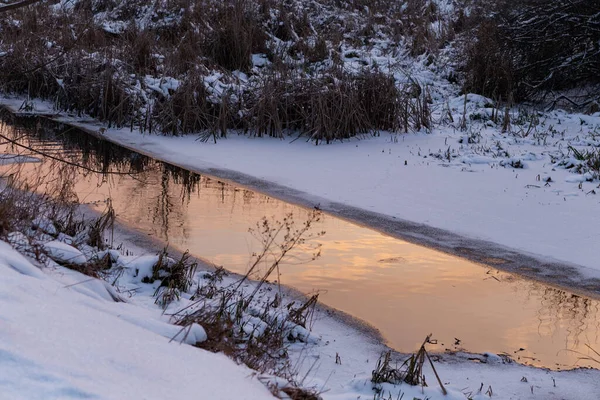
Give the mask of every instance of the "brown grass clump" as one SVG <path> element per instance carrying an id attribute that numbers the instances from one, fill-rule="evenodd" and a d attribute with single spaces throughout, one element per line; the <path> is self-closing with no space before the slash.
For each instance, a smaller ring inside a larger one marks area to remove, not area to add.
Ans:
<path id="1" fill-rule="evenodd" d="M 386 130 L 393 131 L 399 128 L 403 112 L 408 111 L 400 106 L 404 95 L 396 86 L 392 77 L 375 70 L 365 70 L 358 74 L 350 74 L 334 68 L 314 77 L 288 73 L 274 76 L 265 82 L 261 88 L 246 102 L 252 105 L 250 111 L 250 128 L 259 136 L 267 135 L 277 137 L 283 137 L 285 132 L 297 132 L 316 142 L 324 141 L 328 143 L 334 140 L 345 139 L 362 134 L 371 134 Z"/>
<path id="2" fill-rule="evenodd" d="M 193 260 L 188 251 L 184 252 L 179 260 L 174 260 L 168 256 L 167 247 L 159 255 L 158 260 L 152 270 L 152 276 L 148 278 L 144 278 L 143 282 L 147 283 L 151 283 L 157 280 L 161 282 L 154 294 L 156 298 L 156 303 L 165 308 L 172 302 L 179 299 L 181 294 L 189 291 L 193 283 L 193 279 L 197 269 L 197 262 Z"/>
<path id="3" fill-rule="evenodd" d="M 247 71 L 251 68 L 251 54 L 266 52 L 266 38 L 260 15 L 250 2 L 242 0 L 225 0 L 214 16 L 215 20 L 220 21 L 206 37 L 205 52 L 215 63 L 225 69 L 232 71 L 236 70 Z"/>
<path id="4" fill-rule="evenodd" d="M 378 361 L 375 370 L 372 371 L 372 377 L 371 381 L 375 384 L 388 383 L 395 384 L 399 384 L 403 382 L 415 386 L 427 386 L 423 372 L 423 367 L 427 359 L 431 367 L 443 393 L 448 394 L 436 371 L 432 361 L 424 346 L 430 342 L 431 335 L 428 335 L 424 342 L 417 352 L 404 361 L 399 367 L 391 367 L 391 351 L 384 353 Z"/>
<path id="5" fill-rule="evenodd" d="M 413 98 L 397 87 L 393 76 L 366 64 L 364 71 L 352 72 L 344 69 L 342 50 L 346 46 L 370 50 L 375 39 L 390 38 L 390 43 L 413 38 L 412 54 L 436 51 L 446 33 L 432 31 L 431 26 L 448 26 L 448 21 L 430 0 L 409 0 L 407 7 L 388 0 L 371 2 L 312 0 L 307 3 L 296 1 L 244 0 L 170 0 L 149 5 L 139 0 L 121 1 L 96 0 L 75 2 L 74 9 L 41 3 L 8 13 L 9 18 L 0 22 L 3 35 L 0 84 L 1 90 L 52 100 L 57 108 L 99 119 L 109 126 L 137 128 L 142 132 L 156 132 L 175 135 L 194 133 L 205 139 L 223 137 L 232 129 L 277 137 L 302 134 L 318 143 L 407 127 L 408 114 L 419 111 L 404 105 Z M 150 84 L 165 78 L 179 83 L 168 90 L 158 89 Z M 209 87 L 207 77 L 217 75 L 226 88 L 222 90 Z M 264 65 L 254 67 L 252 54 L 263 56 Z M 241 70 L 246 76 L 237 80 Z"/>
<path id="6" fill-rule="evenodd" d="M 600 54 L 594 44 L 600 40 L 599 20 L 600 4 L 593 0 L 558 0 L 550 2 L 531 0 L 515 3 L 504 0 L 496 0 L 471 17 L 473 27 L 468 32 L 470 44 L 465 46 L 463 54 L 467 60 L 464 70 L 467 78 L 467 89 L 505 101 L 511 97 L 516 101 L 532 100 L 541 101 L 548 97 L 553 99 L 570 90 L 588 88 L 582 96 L 582 101 L 577 98 L 571 102 L 585 106 L 597 97 L 595 88 L 600 84 Z"/>
<path id="7" fill-rule="evenodd" d="M 293 302 L 284 307 L 281 303 L 279 295 L 274 298 L 264 297 L 264 285 L 273 274 L 279 277 L 279 268 L 294 251 L 311 249 L 315 253 L 307 260 L 311 260 L 318 256 L 318 246 L 310 246 L 307 241 L 319 237 L 322 233 L 313 234 L 309 232 L 320 217 L 320 213 L 315 210 L 304 223 L 297 226 L 291 215 L 280 221 L 272 222 L 266 219 L 257 224 L 256 228 L 251 231 L 260 243 L 262 250 L 253 255 L 252 263 L 246 275 L 239 280 L 228 285 L 221 284 L 224 274 L 222 269 L 204 275 L 204 283 L 197 288 L 193 304 L 175 315 L 178 325 L 187 326 L 197 323 L 204 327 L 208 336 L 208 340 L 197 345 L 208 350 L 223 353 L 259 372 L 274 372 L 289 368 L 286 362 L 287 356 L 286 343 L 310 340 L 307 325 L 316 306 L 317 296 L 311 297 L 304 303 L 296 307 Z M 246 288 L 248 281 L 257 274 L 260 279 Z M 261 272 L 261 266 L 268 261 L 265 270 Z"/>

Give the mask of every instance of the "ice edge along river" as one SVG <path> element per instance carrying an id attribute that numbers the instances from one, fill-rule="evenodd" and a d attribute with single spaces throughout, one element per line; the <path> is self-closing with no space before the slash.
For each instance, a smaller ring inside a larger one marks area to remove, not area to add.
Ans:
<path id="1" fill-rule="evenodd" d="M 537 160 L 527 162 L 525 169 L 500 168 L 489 160 L 480 163 L 472 154 L 455 163 L 445 163 L 429 156 L 450 143 L 460 141 L 463 135 L 449 128 L 430 134 L 383 135 L 322 146 L 269 138 L 230 137 L 215 144 L 199 142 L 195 136 L 167 137 L 141 134 L 127 129 L 102 129 L 99 123 L 53 112 L 50 103 L 36 102 L 36 113 L 79 128 L 91 134 L 147 156 L 194 172 L 209 175 L 306 208 L 318 207 L 327 213 L 380 231 L 389 235 L 523 276 L 594 298 L 600 298 L 600 264 L 598 260 L 597 244 L 600 240 L 600 213 L 592 212 L 600 207 L 600 195 L 591 195 L 597 183 L 578 179 L 578 175 L 552 167 L 546 158 L 551 149 L 516 142 L 509 150 Z M 579 115 L 559 114 L 554 121 L 574 130 L 571 136 L 578 138 Z M 0 100 L 10 111 L 17 113 L 22 99 L 6 99 Z M 490 143 L 502 139 L 488 129 Z M 600 124 L 600 117 L 585 116 L 590 122 Z M 512 142 L 506 140 L 501 144 L 508 148 Z M 542 184 L 549 176 L 553 184 Z"/>

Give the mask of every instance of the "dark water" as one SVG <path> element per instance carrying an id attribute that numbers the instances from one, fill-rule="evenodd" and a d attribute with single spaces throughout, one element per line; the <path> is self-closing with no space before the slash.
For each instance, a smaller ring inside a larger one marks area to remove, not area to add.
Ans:
<path id="1" fill-rule="evenodd" d="M 523 363 L 562 369 L 595 364 L 579 359 L 589 353 L 588 345 L 600 350 L 599 327 L 599 302 L 507 273 L 399 240 L 325 214 L 315 228 L 327 232 L 317 240 L 322 246 L 322 257 L 310 262 L 311 241 L 282 268 L 281 282 L 305 292 L 319 291 L 323 302 L 366 321 L 378 328 L 393 347 L 406 352 L 415 350 L 430 332 L 439 342 L 433 349 L 440 351 L 464 349 L 474 352 L 506 353 Z M 0 125 L 0 133 L 32 148 L 49 153 L 85 168 L 67 165 L 45 158 L 42 163 L 27 165 L 29 173 L 42 173 L 47 177 L 38 190 L 45 190 L 57 182 L 56 175 L 67 175 L 78 200 L 104 209 L 106 199 L 110 198 L 120 221 L 167 242 L 182 250 L 189 249 L 192 253 L 236 272 L 245 272 L 252 252 L 258 250 L 257 243 L 248 232 L 261 218 L 280 219 L 289 214 L 300 224 L 307 218 L 309 211 L 255 192 L 226 184 L 213 177 L 201 176 L 101 141 L 74 129 L 54 123 L 41 124 L 33 120 L 12 120 Z M 0 150 L 15 152 L 24 150 L 5 143 Z"/>

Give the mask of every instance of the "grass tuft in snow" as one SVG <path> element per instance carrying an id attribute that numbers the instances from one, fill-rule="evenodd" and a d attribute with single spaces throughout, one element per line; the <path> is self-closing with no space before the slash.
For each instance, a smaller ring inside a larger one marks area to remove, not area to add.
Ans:
<path id="1" fill-rule="evenodd" d="M 403 382 L 413 386 L 428 386 L 423 371 L 424 365 L 428 360 L 440 387 L 443 393 L 448 394 L 438 375 L 431 359 L 425 348 L 426 344 L 430 342 L 431 335 L 429 335 L 416 353 L 412 355 L 408 358 L 399 366 L 392 367 L 391 362 L 391 351 L 384 353 L 379 359 L 375 368 L 372 372 L 371 382 L 375 385 L 374 388 L 377 392 L 378 385 L 384 383 L 399 384 Z"/>
<path id="2" fill-rule="evenodd" d="M 180 259 L 176 261 L 169 257 L 166 247 L 159 255 L 158 260 L 152 269 L 152 277 L 143 279 L 143 283 L 150 283 L 156 280 L 160 280 L 161 282 L 154 294 L 156 298 L 156 303 L 165 308 L 172 302 L 178 300 L 182 294 L 189 291 L 193 283 L 193 279 L 196 273 L 198 263 L 193 261 L 188 251 L 184 252 Z"/>
<path id="3" fill-rule="evenodd" d="M 116 215 L 110 199 L 107 199 L 106 208 L 102 214 L 97 218 L 91 221 L 88 225 L 88 230 L 89 244 L 100 249 L 106 248 L 105 237 L 106 231 L 110 229 L 112 231 Z"/>
<path id="4" fill-rule="evenodd" d="M 107 202 L 107 210 L 96 218 L 89 218 L 80 212 L 78 199 L 73 190 L 71 174 L 74 171 L 59 164 L 51 164 L 50 169 L 56 172 L 56 179 L 48 179 L 49 173 L 36 169 L 32 172 L 26 172 L 23 165 L 13 165 L 6 171 L 0 190 L 0 239 L 5 240 L 18 250 L 34 259 L 41 265 L 50 265 L 55 262 L 63 266 L 94 277 L 102 277 L 112 266 L 112 261 L 105 256 L 101 257 L 91 250 L 104 248 L 106 230 L 111 227 L 115 217 L 110 201 Z M 45 190 L 38 192 L 33 191 L 41 188 Z"/>
<path id="5" fill-rule="evenodd" d="M 205 273 L 192 298 L 192 303 L 174 314 L 176 323 L 184 327 L 196 324 L 203 326 L 207 334 L 207 339 L 197 346 L 215 352 L 221 352 L 257 371 L 283 377 L 292 382 L 295 374 L 288 358 L 288 347 L 298 344 L 305 345 L 317 341 L 310 333 L 310 326 L 318 298 L 316 294 L 308 298 L 304 302 L 284 301 L 281 292 L 272 292 L 277 287 L 267 283 L 274 274 L 279 282 L 279 267 L 292 259 L 295 263 L 302 258 L 298 251 L 312 250 L 313 254 L 304 261 L 314 260 L 319 254 L 319 246 L 308 243 L 311 239 L 320 237 L 324 232 L 312 233 L 315 224 L 320 218 L 320 212 L 315 209 L 304 223 L 296 224 L 292 215 L 288 215 L 281 221 L 271 221 L 266 218 L 259 222 L 252 232 L 261 245 L 262 251 L 255 253 L 247 273 L 239 279 L 225 284 L 226 272 L 220 268 L 211 273 Z M 300 383 L 276 388 L 292 398 L 303 399 L 317 398 L 313 392 L 302 389 Z"/>
<path id="6" fill-rule="evenodd" d="M 582 173 L 586 173 L 588 172 L 592 174 L 592 179 L 600 179 L 600 150 L 596 149 L 594 150 L 578 150 L 572 146 L 569 146 L 569 150 L 573 153 L 575 159 L 581 163 L 575 167 L 576 172 Z"/>

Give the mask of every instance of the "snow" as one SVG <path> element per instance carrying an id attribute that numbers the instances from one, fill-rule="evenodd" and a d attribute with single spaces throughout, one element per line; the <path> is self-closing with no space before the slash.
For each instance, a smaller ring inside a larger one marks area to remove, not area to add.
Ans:
<path id="1" fill-rule="evenodd" d="M 155 78 L 151 76 L 146 76 L 144 82 L 147 87 L 152 90 L 157 92 L 166 97 L 168 97 L 171 91 L 175 91 L 180 86 L 180 82 L 173 78 Z"/>
<path id="2" fill-rule="evenodd" d="M 58 235 L 58 231 L 57 231 L 55 226 L 48 219 L 37 216 L 32 222 L 35 227 L 48 234 L 53 235 Z"/>
<path id="3" fill-rule="evenodd" d="M 11 246 L 7 243 L 3 241 L 0 241 L 0 252 L 2 259 L 4 269 L 11 269 L 23 275 L 36 278 L 41 278 L 45 276 L 39 269 L 35 267 L 29 262 L 19 253 L 13 250 Z"/>
<path id="4" fill-rule="evenodd" d="M 155 255 L 142 255 L 128 262 L 123 263 L 125 268 L 126 268 L 132 282 L 139 283 L 146 277 L 152 277 L 153 273 L 153 267 L 159 262 L 159 257 Z"/>
<path id="5" fill-rule="evenodd" d="M 40 159 L 35 157 L 18 155 L 14 154 L 10 154 L 2 153 L 4 154 L 0 154 L 0 166 L 4 166 L 13 164 L 17 163 L 36 162 L 40 162 Z"/>
<path id="6" fill-rule="evenodd" d="M 11 248 L 7 243 L 0 241 L 0 358 L 0 391 L 2 398 L 13 399 L 82 398 L 113 399 L 131 398 L 142 399 L 186 398 L 235 399 L 266 399 L 272 397 L 264 385 L 252 377 L 252 371 L 237 365 L 223 355 L 210 353 L 175 341 L 154 332 L 163 330 L 168 324 L 160 321 L 161 315 L 158 309 L 152 310 L 131 304 L 87 296 L 76 290 L 79 285 L 67 286 L 59 280 L 69 271 L 61 268 L 44 273 Z M 206 337 L 201 326 L 195 326 L 187 336 L 199 341 Z M 181 328 L 170 325 L 175 332 Z M 99 287 L 92 290 L 106 290 Z"/>
<path id="7" fill-rule="evenodd" d="M 84 264 L 87 262 L 87 258 L 85 256 L 81 251 L 74 247 L 62 242 L 55 240 L 57 241 L 51 241 L 44 244 L 44 248 L 50 258 L 57 262 L 62 263 L 80 264 Z"/>
<path id="8" fill-rule="evenodd" d="M 252 57 L 252 63 L 254 67 L 263 67 L 269 64 L 270 63 L 267 58 L 268 57 L 264 54 L 253 54 Z"/>
<path id="9" fill-rule="evenodd" d="M 117 35 L 124 33 L 127 28 L 127 24 L 121 21 L 106 21 L 101 24 L 102 29 L 106 32 Z"/>

